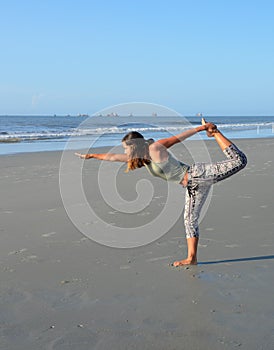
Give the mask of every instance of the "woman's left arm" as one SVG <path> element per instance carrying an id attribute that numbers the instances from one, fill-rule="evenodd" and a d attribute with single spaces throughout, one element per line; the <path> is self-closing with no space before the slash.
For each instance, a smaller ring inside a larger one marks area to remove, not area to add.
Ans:
<path id="1" fill-rule="evenodd" d="M 207 124 L 199 126 L 198 127 L 187 130 L 177 135 L 173 136 L 163 139 L 156 141 L 157 142 L 168 148 L 172 147 L 175 144 L 181 142 L 197 133 L 201 131 L 207 130 L 209 122 Z"/>

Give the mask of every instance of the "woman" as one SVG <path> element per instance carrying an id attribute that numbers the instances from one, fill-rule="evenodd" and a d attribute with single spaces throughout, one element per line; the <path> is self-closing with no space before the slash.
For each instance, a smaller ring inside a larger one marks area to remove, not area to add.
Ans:
<path id="1" fill-rule="evenodd" d="M 197 265 L 197 252 L 199 237 L 198 219 L 203 205 L 206 199 L 212 184 L 229 177 L 245 167 L 247 163 L 247 157 L 228 139 L 217 129 L 216 124 L 208 123 L 202 118 L 202 125 L 185 131 L 177 135 L 162 139 L 155 142 L 151 139 L 147 140 L 138 132 L 129 132 L 122 140 L 122 144 L 125 150 L 125 154 L 113 154 L 109 153 L 101 154 L 84 154 L 74 153 L 82 159 L 88 159 L 93 158 L 101 160 L 114 161 L 118 161 L 127 163 L 127 171 L 136 169 L 145 166 L 150 173 L 167 181 L 173 181 L 187 188 L 185 200 L 184 221 L 185 226 L 188 252 L 186 259 L 174 262 L 172 266 Z M 223 161 L 214 163 L 199 163 L 189 166 L 177 160 L 169 153 L 167 149 L 201 131 L 206 131 L 208 137 L 214 137 L 227 159 Z"/>

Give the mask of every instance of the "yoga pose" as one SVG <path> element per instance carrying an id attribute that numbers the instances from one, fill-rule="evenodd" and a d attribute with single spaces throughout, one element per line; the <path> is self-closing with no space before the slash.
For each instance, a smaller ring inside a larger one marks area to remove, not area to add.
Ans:
<path id="1" fill-rule="evenodd" d="M 199 236 L 198 220 L 203 205 L 209 192 L 211 185 L 229 177 L 245 167 L 247 163 L 247 159 L 244 153 L 239 150 L 233 143 L 222 134 L 214 124 L 208 123 L 202 118 L 202 125 L 185 131 L 177 135 L 156 141 L 152 139 L 147 140 L 139 133 L 135 131 L 129 133 L 121 140 L 126 154 L 115 154 L 111 153 L 97 154 L 86 154 L 74 153 L 82 159 L 88 159 L 92 158 L 109 161 L 118 161 L 127 163 L 127 171 L 136 169 L 145 166 L 150 173 L 167 181 L 172 181 L 186 187 L 184 218 L 188 252 L 186 259 L 174 262 L 172 266 L 193 265 L 197 264 L 197 252 Z M 178 143 L 183 141 L 201 131 L 206 131 L 208 137 L 214 137 L 227 159 L 223 161 L 212 163 L 196 163 L 190 166 L 183 163 L 174 158 L 167 149 Z"/>

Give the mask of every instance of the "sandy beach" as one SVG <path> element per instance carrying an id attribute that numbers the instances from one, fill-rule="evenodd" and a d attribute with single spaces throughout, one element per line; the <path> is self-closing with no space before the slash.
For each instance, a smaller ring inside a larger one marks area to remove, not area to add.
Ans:
<path id="1" fill-rule="evenodd" d="M 97 243 L 83 235 L 71 221 L 64 207 L 59 188 L 59 173 L 62 152 L 47 152 L 0 156 L 1 172 L 0 191 L 1 195 L 0 216 L 0 349 L 7 350 L 106 350 L 110 349 L 165 350 L 211 350 L 215 349 L 274 350 L 274 309 L 273 300 L 274 280 L 273 276 L 274 260 L 274 210 L 273 193 L 274 157 L 274 138 L 237 140 L 236 145 L 245 152 L 248 158 L 248 166 L 236 175 L 214 186 L 212 198 L 200 226 L 201 234 L 197 266 L 173 268 L 171 262 L 185 257 L 186 249 L 182 219 L 178 219 L 166 234 L 150 244 L 130 249 L 114 248 Z M 160 195 L 165 183 L 151 177 L 144 168 L 133 174 L 120 173 L 120 185 L 125 197 L 132 192 L 132 187 L 139 176 L 152 182 L 157 190 L 157 196 L 146 215 L 121 214 L 113 211 L 103 202 L 95 182 L 100 162 L 96 160 L 82 161 L 70 151 L 71 167 L 83 166 L 84 186 L 88 200 L 95 203 L 98 214 L 111 225 L 130 227 L 150 220 L 164 203 L 164 195 Z M 210 140 L 206 145 L 213 160 L 221 159 L 222 155 L 215 142 Z M 200 141 L 189 141 L 188 146 L 199 153 Z M 184 201 L 185 190 L 178 187 Z M 175 148 L 173 153 L 180 155 L 181 150 Z M 96 221 L 92 224 L 96 232 Z"/>

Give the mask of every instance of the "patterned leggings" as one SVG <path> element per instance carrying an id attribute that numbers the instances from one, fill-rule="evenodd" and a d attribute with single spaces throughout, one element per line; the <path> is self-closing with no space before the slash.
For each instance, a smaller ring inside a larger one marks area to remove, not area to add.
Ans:
<path id="1" fill-rule="evenodd" d="M 244 153 L 239 150 L 233 143 L 223 151 L 228 160 L 215 163 L 197 163 L 192 165 L 188 171 L 188 182 L 185 200 L 184 222 L 186 231 L 186 238 L 199 237 L 198 219 L 203 205 L 208 195 L 211 185 L 227 178 L 236 173 L 245 167 L 247 163 L 247 159 Z"/>

